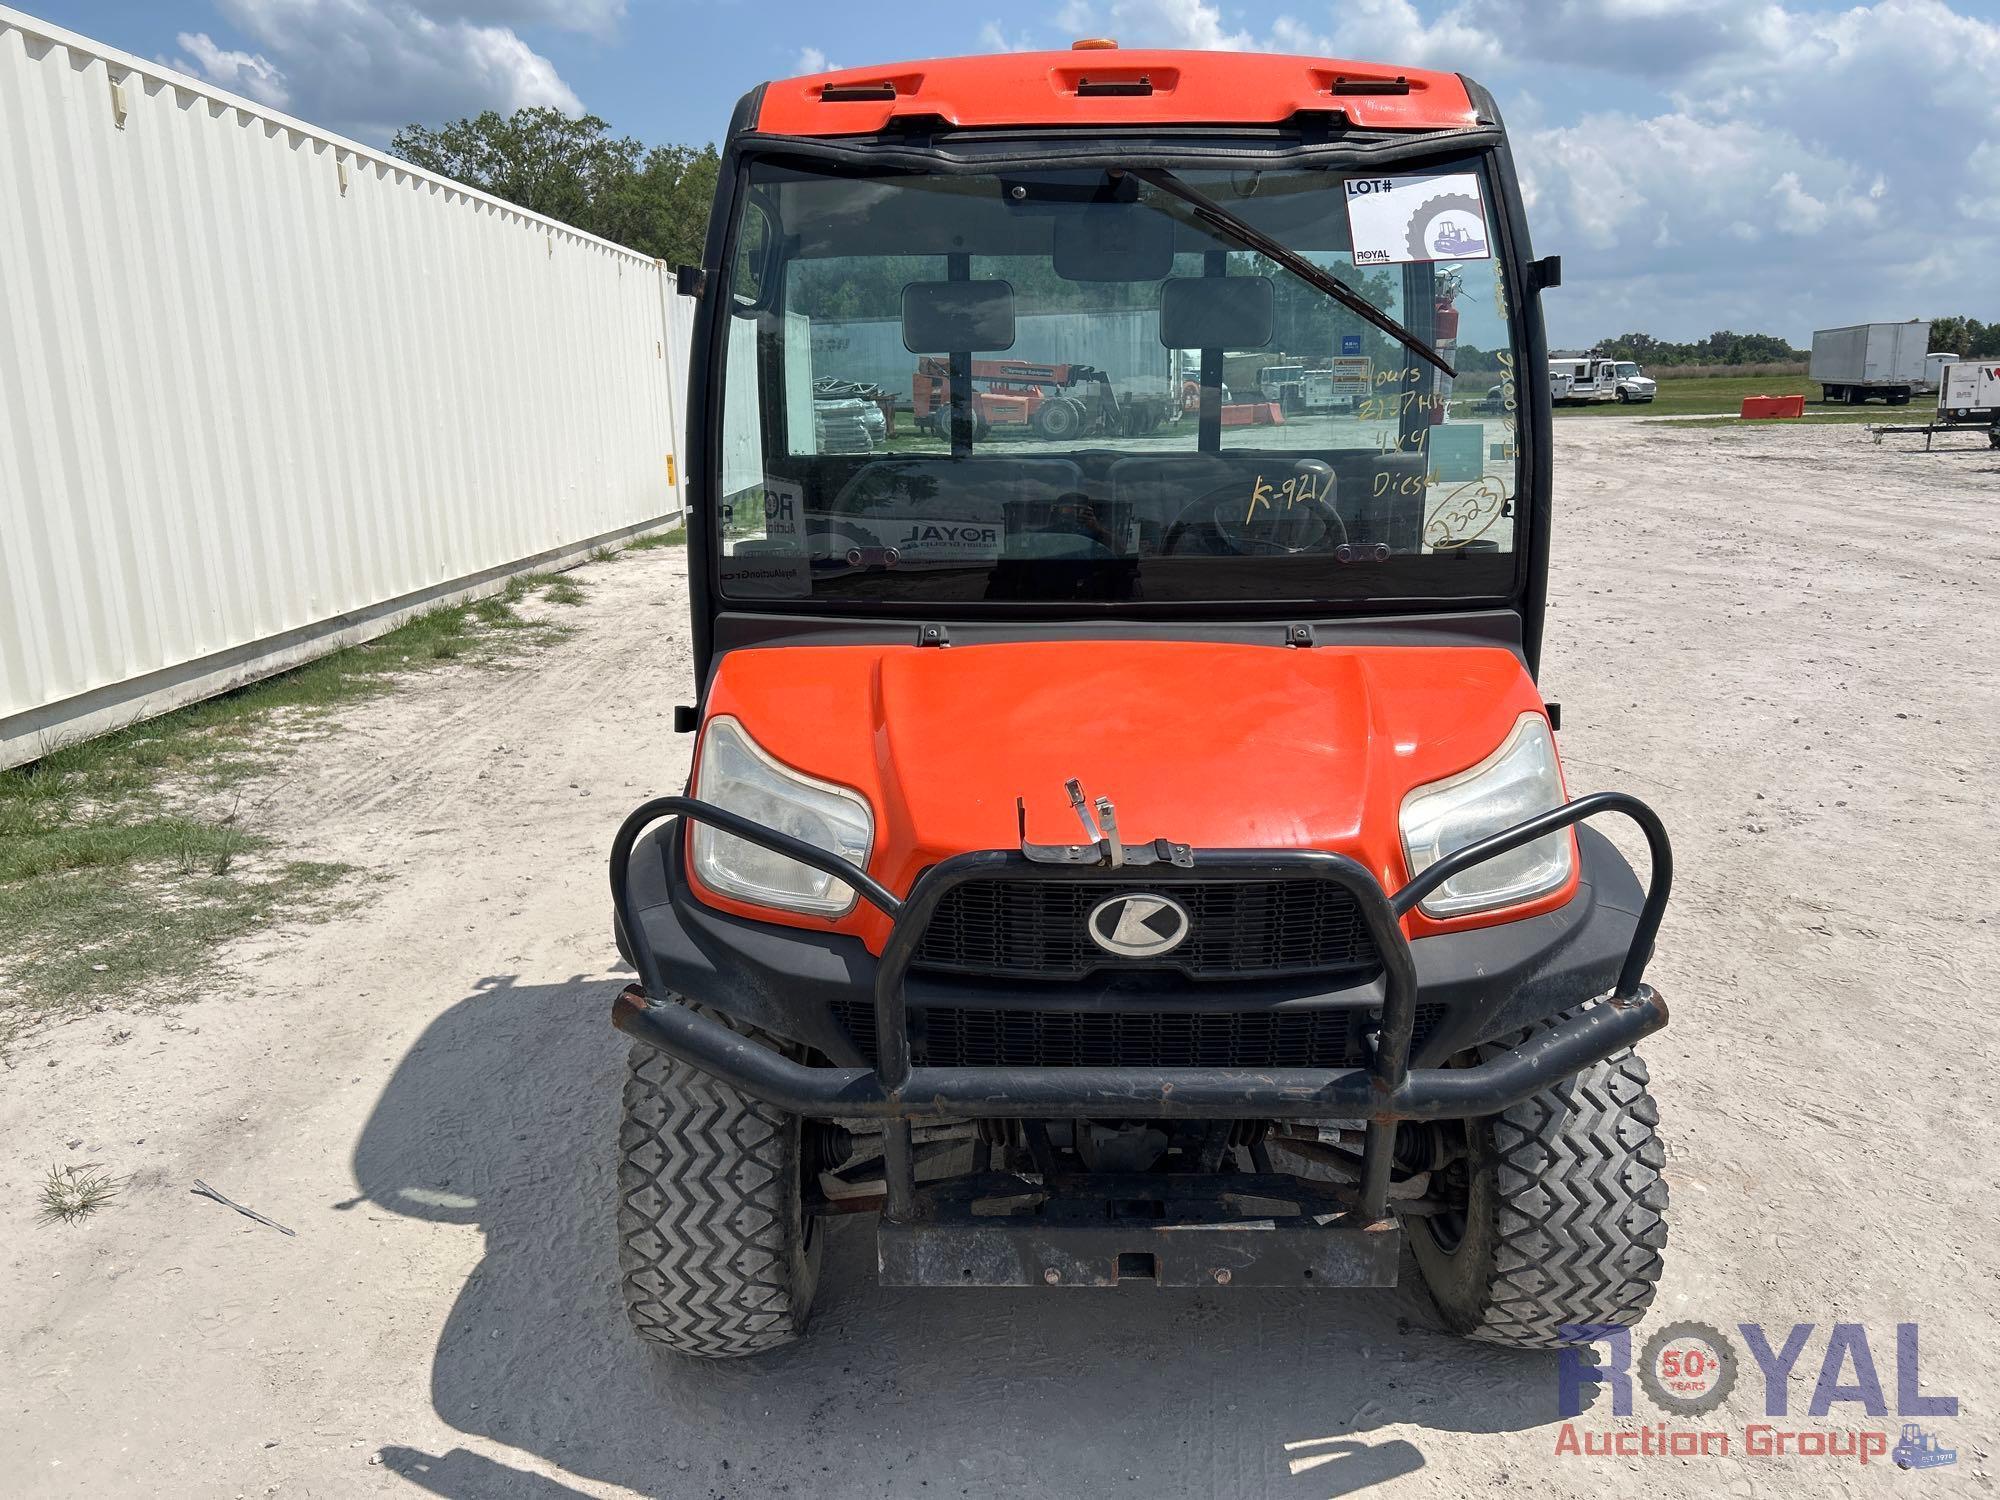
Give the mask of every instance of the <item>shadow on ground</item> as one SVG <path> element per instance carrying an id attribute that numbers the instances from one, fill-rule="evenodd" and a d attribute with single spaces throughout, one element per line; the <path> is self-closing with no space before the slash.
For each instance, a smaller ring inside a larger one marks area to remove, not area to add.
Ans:
<path id="1" fill-rule="evenodd" d="M 433 1360 L 433 1405 L 452 1427 L 529 1453 L 572 1478 L 614 1483 L 648 1495 L 812 1495 L 1347 1494 L 1425 1466 L 1423 1443 L 1369 1436 L 1392 1423 L 1451 1433 L 1508 1433 L 1555 1419 L 1555 1360 L 1467 1344 L 1433 1330 L 1411 1266 L 1396 1293 L 1173 1292 L 1134 1286 L 1108 1292 L 886 1291 L 873 1282 L 872 1219 L 835 1221 L 811 1336 L 755 1362 L 696 1362 L 657 1352 L 630 1334 L 619 1301 L 613 1233 L 614 1138 L 626 1047 L 606 1023 L 615 981 L 528 985 L 496 976 L 442 1014 L 400 1064 L 361 1137 L 354 1167 L 366 1197 L 399 1214 L 482 1227 L 487 1252 L 453 1307 Z M 383 1464 L 430 1493 L 483 1500 L 548 1500 L 585 1492 L 459 1447 L 441 1455 L 391 1446 Z M 1502 1444 L 1489 1461 L 1468 1466 L 1462 1446 L 1451 1459 L 1462 1490 L 1505 1481 Z"/>

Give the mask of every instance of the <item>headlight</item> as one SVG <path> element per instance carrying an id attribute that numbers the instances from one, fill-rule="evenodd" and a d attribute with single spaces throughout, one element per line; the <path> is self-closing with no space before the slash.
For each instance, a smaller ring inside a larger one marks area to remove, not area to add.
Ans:
<path id="1" fill-rule="evenodd" d="M 852 790 L 810 778 L 770 757 L 733 718 L 717 717 L 706 726 L 695 784 L 696 797 L 816 846 L 865 869 L 872 843 L 872 813 L 865 799 Z M 838 916 L 852 909 L 857 896 L 849 884 L 705 824 L 696 823 L 692 843 L 694 867 L 702 883 L 712 891 L 752 903 L 813 915 Z"/>
<path id="2" fill-rule="evenodd" d="M 1415 789 L 1404 798 L 1399 819 L 1411 878 L 1446 856 L 1562 804 L 1565 799 L 1554 743 L 1545 719 L 1531 712 L 1522 715 L 1502 745 L 1475 768 Z M 1422 902 L 1419 910 L 1436 919 L 1517 904 L 1556 890 L 1568 880 L 1572 867 L 1572 839 L 1565 829 L 1495 857 L 1448 880 Z"/>

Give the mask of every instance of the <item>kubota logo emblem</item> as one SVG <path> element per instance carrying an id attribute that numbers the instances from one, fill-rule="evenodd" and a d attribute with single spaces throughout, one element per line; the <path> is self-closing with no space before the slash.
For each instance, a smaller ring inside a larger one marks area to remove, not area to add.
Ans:
<path id="1" fill-rule="evenodd" d="M 1091 910 L 1086 923 L 1091 937 L 1103 950 L 1122 957 L 1140 958 L 1156 956 L 1172 951 L 1187 937 L 1192 922 L 1183 905 L 1166 896 L 1149 893 L 1132 893 L 1109 897 Z"/>

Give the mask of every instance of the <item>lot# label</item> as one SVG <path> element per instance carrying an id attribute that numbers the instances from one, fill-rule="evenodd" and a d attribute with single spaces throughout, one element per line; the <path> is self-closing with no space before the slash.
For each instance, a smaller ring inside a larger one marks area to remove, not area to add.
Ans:
<path id="1" fill-rule="evenodd" d="M 1491 241 L 1478 175 L 1472 172 L 1422 176 L 1355 177 L 1345 184 L 1354 265 L 1365 265 L 1479 259 L 1491 257 Z"/>

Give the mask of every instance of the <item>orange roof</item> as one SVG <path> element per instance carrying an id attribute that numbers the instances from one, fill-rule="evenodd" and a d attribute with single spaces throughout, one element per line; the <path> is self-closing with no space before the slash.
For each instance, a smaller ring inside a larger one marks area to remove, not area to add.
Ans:
<path id="1" fill-rule="evenodd" d="M 1341 110 L 1358 128 L 1439 130 L 1478 123 L 1465 86 L 1457 74 L 1328 59 L 1230 52 L 1094 49 L 940 59 L 847 69 L 768 83 L 756 127 L 760 132 L 823 137 L 878 132 L 898 116 L 933 115 L 966 127 L 1218 124 L 1260 125 L 1281 122 L 1301 110 Z"/>

